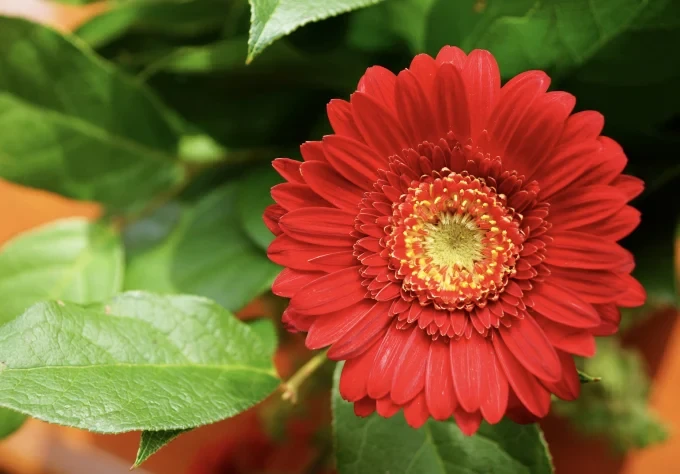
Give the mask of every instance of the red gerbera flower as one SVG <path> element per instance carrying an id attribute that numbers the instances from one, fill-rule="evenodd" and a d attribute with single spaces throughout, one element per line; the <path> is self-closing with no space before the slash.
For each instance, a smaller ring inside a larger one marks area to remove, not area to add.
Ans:
<path id="1" fill-rule="evenodd" d="M 551 393 L 568 400 L 579 395 L 579 382 L 572 355 L 593 356 L 595 349 L 594 337 L 616 333 L 620 317 L 618 307 L 638 306 L 646 299 L 643 287 L 629 275 L 634 266 L 633 256 L 616 243 L 639 225 L 640 213 L 626 204 L 644 189 L 639 179 L 621 174 L 627 160 L 619 144 L 601 134 L 604 117 L 593 111 L 571 114 L 576 99 L 566 92 L 547 92 L 550 80 L 541 70 L 522 73 L 501 86 L 497 64 L 490 52 L 477 50 L 467 56 L 458 48 L 444 47 L 437 58 L 419 54 L 398 77 L 382 67 L 369 68 L 349 102 L 334 99 L 327 107 L 334 134 L 301 146 L 304 163 L 285 158 L 274 160 L 274 166 L 287 181 L 271 189 L 276 203 L 265 212 L 265 222 L 277 236 L 269 248 L 270 259 L 285 267 L 272 288 L 277 295 L 292 298 L 283 320 L 292 329 L 308 332 L 306 343 L 311 350 L 329 346 L 329 358 L 346 361 L 339 384 L 342 397 L 354 403 L 356 415 L 378 414 L 389 418 L 403 407 L 407 423 L 417 428 L 431 416 L 439 421 L 454 416 L 463 433 L 474 434 L 482 419 L 495 424 L 505 415 L 524 423 L 548 414 Z"/>

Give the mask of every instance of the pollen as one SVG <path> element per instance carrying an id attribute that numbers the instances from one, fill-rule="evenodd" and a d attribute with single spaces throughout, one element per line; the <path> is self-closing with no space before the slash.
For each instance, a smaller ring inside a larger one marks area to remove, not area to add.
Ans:
<path id="1" fill-rule="evenodd" d="M 393 212 L 393 228 L 387 242 L 393 263 L 399 269 L 403 289 L 424 304 L 432 304 L 441 309 L 471 309 L 477 305 L 484 305 L 489 300 L 496 300 L 510 277 L 516 273 L 515 266 L 525 235 L 520 230 L 521 217 L 508 207 L 505 196 L 499 194 L 482 179 L 463 174 L 452 173 L 444 177 L 424 177 L 413 185 Z"/>

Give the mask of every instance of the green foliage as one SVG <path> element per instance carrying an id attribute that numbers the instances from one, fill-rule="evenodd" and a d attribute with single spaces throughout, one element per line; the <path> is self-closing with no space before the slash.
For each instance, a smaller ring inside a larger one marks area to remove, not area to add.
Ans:
<path id="1" fill-rule="evenodd" d="M 233 416 L 260 401 L 277 387 L 278 381 L 271 358 L 258 335 L 214 302 L 195 296 L 160 296 L 132 291 L 104 303 L 86 307 L 58 302 L 35 304 L 21 316 L 0 329 L 0 359 L 3 363 L 0 379 L 0 405 L 51 422 L 106 433 L 145 430 L 153 431 L 183 429 L 210 423 Z M 31 341 L 32 351 L 23 350 L 26 339 Z"/>
<path id="2" fill-rule="evenodd" d="M 635 448 L 640 448 L 663 441 L 667 436 L 666 428 L 647 405 L 649 382 L 642 359 L 636 352 L 620 347 L 617 342 L 611 339 L 598 340 L 598 350 L 595 358 L 583 360 L 583 366 L 586 371 L 603 375 L 600 382 L 582 385 L 582 393 L 579 399 L 573 402 L 556 401 L 553 408 L 557 414 L 568 417 L 577 427 L 586 433 L 606 436 L 614 448 L 622 452 Z"/>
<path id="3" fill-rule="evenodd" d="M 0 408 L 0 440 L 5 438 L 11 435 L 21 427 L 26 419 L 26 415 L 4 408 Z"/>
<path id="4" fill-rule="evenodd" d="M 162 448 L 170 443 L 179 436 L 188 430 L 177 429 L 179 430 L 157 431 L 145 431 L 141 433 L 140 444 L 133 467 L 134 468 L 141 466 L 147 459 L 156 453 Z"/>
<path id="5" fill-rule="evenodd" d="M 179 183 L 185 174 L 175 157 L 178 137 L 165 116 L 164 108 L 150 91 L 100 60 L 80 44 L 49 29 L 18 19 L 0 17 L 0 156 L 4 164 L 0 169 L 0 176 L 11 181 L 56 192 L 79 199 L 98 200 L 114 210 L 125 210 L 138 207 L 155 195 Z"/>
<path id="6" fill-rule="evenodd" d="M 250 61 L 264 49 L 276 40 L 292 32 L 303 25 L 381 2 L 383 0 L 328 0 L 321 2 L 313 0 L 249 0 L 251 7 L 251 21 L 250 36 L 248 44 L 248 60 Z"/>
<path id="7" fill-rule="evenodd" d="M 30 306 L 42 300 L 59 300 L 85 304 L 106 300 L 121 290 L 124 270 L 122 242 L 109 226 L 89 223 L 82 219 L 67 219 L 44 226 L 18 236 L 4 246 L 0 252 L 0 325 L 19 315 Z"/>
<path id="8" fill-rule="evenodd" d="M 439 473 L 492 472 L 500 474 L 544 474 L 553 472 L 551 461 L 542 433 L 536 425 L 518 425 L 506 420 L 494 426 L 483 425 L 477 434 L 471 437 L 464 436 L 453 422 L 436 422 L 431 420 L 416 431 L 407 425 L 401 413 L 385 420 L 376 414 L 366 418 L 355 417 L 353 410 L 353 405 L 340 399 L 338 387 L 342 364 L 338 364 L 336 369 L 332 403 L 334 418 L 334 432 L 338 470 L 340 474 L 387 472 L 392 474 L 407 473 Z"/>
<path id="9" fill-rule="evenodd" d="M 129 260 L 125 280 L 125 288 L 166 293 L 192 293 L 212 298 L 230 310 L 236 310 L 267 289 L 280 270 L 278 266 L 269 261 L 263 249 L 257 246 L 239 224 L 239 183 L 233 181 L 201 198 L 196 204 L 182 206 L 181 215 L 169 234 L 156 245 L 132 256 Z M 155 228 L 166 216 L 157 213 L 149 218 L 137 223 L 133 228 Z M 260 187 L 248 191 L 261 193 L 266 192 L 266 188 Z M 261 212 L 255 216 L 261 220 Z"/>

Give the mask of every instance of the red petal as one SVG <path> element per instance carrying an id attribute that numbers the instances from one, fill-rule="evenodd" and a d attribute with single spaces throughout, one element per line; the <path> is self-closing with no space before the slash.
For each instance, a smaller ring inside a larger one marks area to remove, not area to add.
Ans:
<path id="1" fill-rule="evenodd" d="M 604 221 L 602 221 L 573 229 L 601 236 L 612 241 L 617 241 L 630 234 L 639 224 L 641 220 L 641 215 L 639 211 L 631 206 L 626 206 Z"/>
<path id="2" fill-rule="evenodd" d="M 408 339 L 409 334 L 402 330 L 396 328 L 396 325 L 392 325 L 386 333 L 381 343 L 376 356 L 374 365 L 369 377 L 367 388 L 370 396 L 377 399 L 386 396 L 390 391 L 397 363 L 402 353 L 402 350 Z"/>
<path id="3" fill-rule="evenodd" d="M 331 205 L 317 194 L 308 186 L 304 184 L 282 183 L 273 187 L 271 191 L 272 198 L 285 209 L 289 211 L 305 207 L 331 207 Z"/>
<path id="4" fill-rule="evenodd" d="M 644 181 L 636 177 L 627 175 L 619 175 L 611 184 L 625 195 L 629 201 L 637 197 L 643 192 L 644 188 Z"/>
<path id="5" fill-rule="evenodd" d="M 357 356 L 365 351 L 369 348 L 379 339 L 384 337 L 387 327 L 393 319 L 388 316 L 389 303 L 376 303 L 368 314 L 348 333 L 332 345 L 327 354 L 329 359 L 336 360 L 345 360 Z"/>
<path id="6" fill-rule="evenodd" d="M 454 135 L 458 140 L 463 141 L 470 137 L 470 116 L 467 99 L 467 94 L 461 72 L 453 64 L 445 64 L 440 67 L 436 77 L 435 86 L 435 95 L 438 105 L 437 110 L 439 114 L 439 123 L 442 124 L 446 131 L 452 131 Z"/>
<path id="7" fill-rule="evenodd" d="M 302 314 L 325 314 L 344 309 L 362 301 L 365 296 L 365 290 L 361 285 L 363 278 L 359 275 L 360 266 L 347 268 L 324 276 L 304 286 L 293 298 L 290 304 L 297 311 Z"/>
<path id="8" fill-rule="evenodd" d="M 609 336 L 618 332 L 621 319 L 621 315 L 620 311 L 615 304 L 602 304 L 593 306 L 597 310 L 601 317 L 602 322 L 600 326 L 596 328 L 592 331 L 594 336 Z"/>
<path id="9" fill-rule="evenodd" d="M 433 99 L 434 85 L 435 79 L 439 66 L 432 57 L 427 54 L 418 54 L 413 59 L 409 67 L 409 71 L 413 74 L 420 84 L 427 100 L 432 103 Z M 437 135 L 438 139 L 444 135 Z"/>
<path id="10" fill-rule="evenodd" d="M 326 155 L 329 162 L 340 174 L 360 188 L 365 189 L 371 189 L 378 176 L 377 170 L 387 168 L 387 160 L 384 160 L 371 149 L 362 143 L 350 138 L 335 135 L 325 136 L 323 142 Z"/>
<path id="11" fill-rule="evenodd" d="M 621 146 L 616 142 L 610 138 L 601 136 L 597 140 L 602 144 L 602 149 L 593 165 L 584 175 L 579 178 L 579 184 L 583 186 L 599 184 L 607 184 L 612 182 L 623 170 L 628 162 Z"/>
<path id="12" fill-rule="evenodd" d="M 436 62 L 441 65 L 445 63 L 453 63 L 456 68 L 462 69 L 465 63 L 466 55 L 460 48 L 451 46 L 444 46 L 439 52 L 436 58 Z"/>
<path id="13" fill-rule="evenodd" d="M 618 297 L 616 301 L 617 306 L 624 307 L 637 307 L 643 305 L 647 297 L 646 291 L 642 285 L 635 278 L 627 274 L 619 275 L 619 277 L 627 287 L 627 291 Z"/>
<path id="14" fill-rule="evenodd" d="M 282 216 L 286 214 L 286 210 L 278 204 L 274 204 L 267 207 L 264 213 L 263 217 L 263 221 L 267 228 L 275 235 L 279 236 L 282 232 L 279 225 L 279 221 Z"/>
<path id="15" fill-rule="evenodd" d="M 481 412 L 488 423 L 493 424 L 498 423 L 503 417 L 507 408 L 509 388 L 507 378 L 496 356 L 493 346 L 489 340 L 485 338 L 483 347 L 479 352 L 483 369 L 480 387 L 480 406 Z"/>
<path id="16" fill-rule="evenodd" d="M 426 140 L 433 141 L 442 136 L 437 131 L 433 112 L 428 99 L 423 91 L 419 82 L 411 71 L 405 69 L 397 77 L 396 93 L 397 115 L 403 125 L 404 129 L 408 136 L 410 143 L 417 144 Z"/>
<path id="17" fill-rule="evenodd" d="M 377 400 L 376 405 L 378 414 L 383 417 L 388 418 L 396 414 L 402 407 L 392 402 L 391 397 L 387 396 Z"/>
<path id="18" fill-rule="evenodd" d="M 321 162 L 325 162 L 327 161 L 323 151 L 322 143 L 319 141 L 309 141 L 304 143 L 300 146 L 300 150 L 303 158 L 305 162 L 317 161 Z"/>
<path id="19" fill-rule="evenodd" d="M 459 407 L 454 411 L 454 417 L 459 428 L 463 434 L 467 436 L 471 436 L 475 434 L 481 424 L 482 418 L 481 413 L 478 411 L 471 413 L 467 412 Z"/>
<path id="20" fill-rule="evenodd" d="M 569 353 L 586 357 L 590 357 L 594 355 L 596 350 L 595 340 L 590 330 L 574 328 L 562 325 L 544 318 L 536 318 L 541 326 L 551 344 L 558 349 Z"/>
<path id="21" fill-rule="evenodd" d="M 327 106 L 327 113 L 331 126 L 336 134 L 339 135 L 348 137 L 352 139 L 361 141 L 362 139 L 361 135 L 356 126 L 352 114 L 352 109 L 350 103 L 346 101 L 338 99 L 332 99 Z"/>
<path id="22" fill-rule="evenodd" d="M 369 68 L 360 80 L 358 84 L 357 90 L 366 94 L 393 111 L 395 108 L 395 94 L 396 76 L 390 71 L 380 66 L 374 66 Z"/>
<path id="23" fill-rule="evenodd" d="M 579 178 L 586 172 L 586 170 L 593 166 L 593 162 L 602 147 L 596 139 L 582 142 L 570 142 L 563 146 L 558 147 L 555 151 L 552 157 L 547 158 L 543 164 L 545 171 L 540 177 L 540 195 L 544 200 L 548 200 L 556 193 L 575 183 L 578 183 Z"/>
<path id="24" fill-rule="evenodd" d="M 480 406 L 481 384 L 484 369 L 480 353 L 483 349 L 484 339 L 480 337 L 473 337 L 469 339 L 465 338 L 450 341 L 450 355 L 452 374 L 455 390 L 459 405 L 466 411 L 471 412 L 478 410 Z"/>
<path id="25" fill-rule="evenodd" d="M 551 202 L 550 215 L 554 216 L 551 220 L 554 229 L 571 229 L 604 220 L 617 212 L 625 206 L 627 200 L 623 194 L 611 186 L 595 185 L 576 189 L 572 187 L 565 189 L 553 198 Z"/>
<path id="26" fill-rule="evenodd" d="M 416 429 L 421 427 L 429 418 L 429 414 L 423 392 L 421 391 L 404 409 L 404 416 L 407 422 L 411 427 Z"/>
<path id="27" fill-rule="evenodd" d="M 554 281 L 555 286 L 566 288 L 577 294 L 585 301 L 592 303 L 607 303 L 615 300 L 618 295 L 625 291 L 621 281 L 617 274 L 613 271 L 570 268 L 554 267 L 550 266 L 551 277 Z"/>
<path id="28" fill-rule="evenodd" d="M 568 268 L 591 269 L 610 270 L 620 268 L 622 262 L 629 262 L 633 260 L 632 254 L 616 243 L 612 242 L 591 234 L 574 231 L 559 231 L 550 234 L 553 240 L 549 247 L 545 262 L 556 266 Z"/>
<path id="29" fill-rule="evenodd" d="M 471 138 L 476 139 L 486 125 L 489 116 L 498 98 L 500 91 L 500 73 L 495 59 L 490 52 L 478 49 L 472 51 L 468 56 L 462 71 L 468 97 L 467 96 L 470 115 Z"/>
<path id="30" fill-rule="evenodd" d="M 302 164 L 300 169 L 303 176 L 308 185 L 319 195 L 337 207 L 350 210 L 358 210 L 358 206 L 362 198 L 364 191 L 343 177 L 331 166 L 327 163 L 317 162 L 307 162 Z"/>
<path id="31" fill-rule="evenodd" d="M 550 83 L 550 79 L 543 71 L 526 71 L 512 78 L 502 87 L 498 102 L 490 117 L 488 128 L 492 137 L 501 150 L 505 150 L 511 138 L 516 134 L 519 124 L 527 113 L 530 105 L 542 94 L 546 91 Z"/>
<path id="32" fill-rule="evenodd" d="M 584 301 L 575 293 L 565 288 L 558 287 L 549 282 L 544 282 L 535 286 L 534 290 L 530 294 L 533 304 L 531 308 L 545 317 L 559 323 L 578 328 L 591 328 L 596 327 L 600 324 L 600 320 L 599 316 L 592 306 L 592 305 Z"/>
<path id="33" fill-rule="evenodd" d="M 272 164 L 276 171 L 288 182 L 300 184 L 304 184 L 300 171 L 301 162 L 287 158 L 278 158 L 274 160 Z"/>
<path id="34" fill-rule="evenodd" d="M 524 318 L 513 320 L 510 327 L 501 327 L 498 332 L 506 346 L 520 363 L 529 371 L 541 379 L 554 382 L 561 378 L 561 366 L 557 355 L 552 345 L 541 328 L 530 314 L 526 314 Z"/>
<path id="35" fill-rule="evenodd" d="M 557 382 L 553 382 L 551 383 L 543 381 L 543 385 L 549 390 L 563 400 L 571 401 L 577 399 L 580 393 L 580 382 L 575 364 L 572 356 L 562 351 L 558 351 L 558 355 L 562 366 L 562 378 Z"/>
<path id="36" fill-rule="evenodd" d="M 344 309 L 317 317 L 308 332 L 306 340 L 306 345 L 309 349 L 314 350 L 322 348 L 334 343 L 353 329 L 359 322 L 368 317 L 375 303 L 370 300 L 364 300 L 358 303 Z"/>
<path id="37" fill-rule="evenodd" d="M 346 250 L 346 248 L 338 247 L 331 247 L 320 245 L 313 245 L 298 241 L 284 234 L 276 237 L 268 248 L 267 255 L 274 262 L 282 266 L 292 268 L 299 270 L 324 271 L 328 272 L 326 268 L 309 262 L 317 257 Z"/>
<path id="38" fill-rule="evenodd" d="M 427 405 L 432 416 L 436 419 L 442 421 L 451 417 L 457 404 L 453 383 L 448 344 L 442 341 L 435 341 L 430 344 L 429 358 L 427 364 L 426 383 L 425 390 Z"/>
<path id="39" fill-rule="evenodd" d="M 377 151 L 380 155 L 386 158 L 394 154 L 398 153 L 403 149 L 411 147 L 407 137 L 400 124 L 392 113 L 382 105 L 367 95 L 357 92 L 352 95 L 350 100 L 353 108 L 355 120 L 367 144 Z"/>
<path id="40" fill-rule="evenodd" d="M 348 360 L 343 367 L 340 378 L 339 389 L 341 395 L 343 399 L 353 402 L 357 401 L 367 396 L 366 386 L 369 373 L 373 365 L 379 344 L 375 343 L 372 348 L 359 356 L 355 358 Z"/>
<path id="41" fill-rule="evenodd" d="M 289 268 L 284 268 L 275 280 L 272 286 L 272 292 L 278 296 L 290 298 L 305 285 L 315 280 L 324 275 L 323 273 L 318 272 L 302 271 Z"/>
<path id="42" fill-rule="evenodd" d="M 398 404 L 405 404 L 422 391 L 424 387 L 427 362 L 431 340 L 423 331 L 416 327 L 411 330 L 411 334 L 399 357 L 392 384 L 391 395 L 392 400 Z"/>
<path id="43" fill-rule="evenodd" d="M 361 417 L 366 417 L 370 415 L 375 412 L 376 406 L 375 400 L 367 397 L 358 401 L 354 403 L 354 412 L 356 416 Z"/>
<path id="44" fill-rule="evenodd" d="M 523 405 L 532 413 L 539 417 L 544 417 L 548 413 L 550 405 L 550 393 L 540 384 L 535 376 L 526 370 L 512 354 L 500 337 L 493 335 L 492 339 L 496 354 L 502 366 L 510 385 Z"/>
<path id="45" fill-rule="evenodd" d="M 310 207 L 292 211 L 283 216 L 279 221 L 280 228 L 289 236 L 297 240 L 313 244 L 351 248 L 356 240 L 351 234 L 354 230 L 355 214 L 344 210 L 332 208 Z"/>
<path id="46" fill-rule="evenodd" d="M 576 141 L 582 141 L 597 138 L 601 133 L 604 126 L 604 116 L 598 112 L 592 111 L 583 111 L 574 114 L 567 119 L 566 126 L 562 134 L 561 142 Z"/>

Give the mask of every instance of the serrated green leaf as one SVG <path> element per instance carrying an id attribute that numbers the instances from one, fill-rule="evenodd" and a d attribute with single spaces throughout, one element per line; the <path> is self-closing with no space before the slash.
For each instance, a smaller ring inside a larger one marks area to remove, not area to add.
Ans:
<path id="1" fill-rule="evenodd" d="M 145 431 L 141 433 L 140 443 L 133 467 L 134 468 L 141 466 L 146 460 L 175 439 L 182 434 L 189 430 L 169 430 L 167 431 Z"/>
<path id="2" fill-rule="evenodd" d="M 135 255 L 129 260 L 124 285 L 126 289 L 145 290 L 166 293 L 192 293 L 212 298 L 230 310 L 238 310 L 268 288 L 280 270 L 278 266 L 270 262 L 263 250 L 257 247 L 240 227 L 237 204 L 239 184 L 232 182 L 204 197 L 196 204 L 185 208 L 179 221 L 167 238 L 153 248 Z"/>
<path id="3" fill-rule="evenodd" d="M 190 430 L 170 430 L 168 431 L 144 431 L 141 435 L 137 456 L 133 467 L 138 467 L 150 457 L 179 436 Z M 249 321 L 248 325 L 253 332 L 260 338 L 267 353 L 272 357 L 276 349 L 278 340 L 277 339 L 276 329 L 272 321 L 266 318 Z"/>
<path id="4" fill-rule="evenodd" d="M 262 217 L 265 210 L 270 204 L 274 204 L 271 194 L 271 187 L 284 181 L 270 164 L 266 166 L 254 168 L 240 181 L 237 204 L 240 222 L 248 236 L 262 249 L 266 250 L 274 237 L 271 232 L 265 225 Z"/>
<path id="5" fill-rule="evenodd" d="M 248 61 L 250 61 L 263 50 L 276 40 L 292 32 L 298 28 L 308 23 L 318 21 L 347 12 L 379 3 L 384 0 L 328 0 L 321 2 L 313 0 L 249 0 L 251 7 L 251 25 L 248 46 Z"/>
<path id="6" fill-rule="evenodd" d="M 48 28 L 19 19 L 0 17 L 0 176 L 11 181 L 56 192 L 73 198 L 99 201 L 114 210 L 128 210 L 140 207 L 151 197 L 176 185 L 183 179 L 184 171 L 176 159 L 178 136 L 166 118 L 166 111 L 157 99 L 143 86 L 104 63 L 76 41 Z"/>
<path id="7" fill-rule="evenodd" d="M 342 400 L 338 389 L 341 365 L 337 364 L 332 399 L 334 420 L 333 424 L 338 470 L 340 474 L 385 473 L 395 474 L 404 473 L 465 473 L 472 472 L 502 474 L 545 474 L 553 472 L 550 457 L 541 432 L 537 425 L 518 425 L 506 420 L 496 425 L 483 425 L 475 436 L 469 437 L 463 435 L 454 423 L 429 421 L 417 431 L 407 425 L 401 413 L 386 420 L 374 414 L 366 418 L 355 417 L 352 404 Z"/>
<path id="8" fill-rule="evenodd" d="M 108 299 L 122 288 L 124 265 L 122 244 L 118 235 L 108 226 L 90 223 L 83 219 L 68 219 L 55 222 L 19 235 L 0 248 L 0 325 L 17 316 L 36 302 L 49 299 L 68 301 L 85 304 Z"/>
<path id="9" fill-rule="evenodd" d="M 1 440 L 11 435 L 21 427 L 27 418 L 24 414 L 5 408 L 0 408 L 0 440 Z"/>
<path id="10" fill-rule="evenodd" d="M 116 296 L 107 303 L 83 307 L 73 304 L 49 302 L 34 305 L 21 316 L 0 329 L 0 360 L 4 363 L 0 376 L 0 405 L 49 422 L 105 433 L 145 430 L 155 431 L 184 429 L 215 422 L 233 416 L 259 402 L 277 388 L 279 381 L 268 353 L 260 339 L 251 329 L 217 304 L 202 297 L 180 295 L 162 296 L 139 292 L 131 292 Z M 26 341 L 30 341 L 32 351 L 25 351 Z"/>
<path id="11" fill-rule="evenodd" d="M 556 413 L 567 418 L 585 433 L 606 436 L 616 450 L 624 452 L 630 449 L 640 448 L 663 441 L 667 435 L 665 426 L 657 416 L 648 406 L 649 379 L 645 371 L 643 360 L 638 353 L 621 347 L 614 338 L 599 339 L 596 355 L 592 358 L 583 360 L 583 370 L 603 375 L 601 382 L 582 385 L 580 398 L 572 402 L 557 401 L 552 405 Z"/>
<path id="12" fill-rule="evenodd" d="M 179 36 L 191 36 L 218 29 L 223 25 L 228 12 L 229 2 L 222 0 L 138 0 L 132 1 L 116 2 L 102 14 L 98 15 L 78 28 L 75 33 L 93 47 L 98 48 L 107 44 L 119 38 L 132 29 Z"/>

